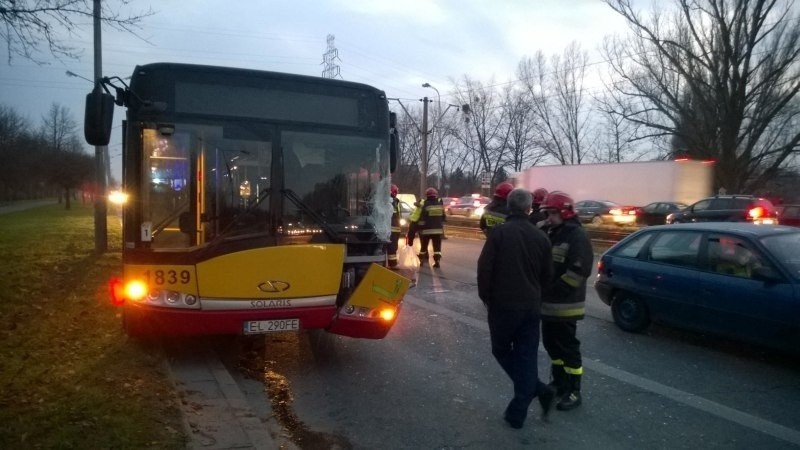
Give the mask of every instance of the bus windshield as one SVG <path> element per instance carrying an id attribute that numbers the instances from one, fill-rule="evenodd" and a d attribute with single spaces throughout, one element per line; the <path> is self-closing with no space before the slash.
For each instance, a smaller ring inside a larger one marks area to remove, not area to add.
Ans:
<path id="1" fill-rule="evenodd" d="M 319 134 L 304 132 L 283 132 L 282 141 L 285 166 L 285 188 L 291 190 L 302 202 L 304 206 L 320 216 L 338 233 L 362 229 L 369 226 L 367 218 L 372 212 L 371 204 L 376 185 L 381 178 L 378 167 L 381 153 L 385 151 L 379 139 L 342 135 Z M 309 223 L 308 213 L 296 205 L 286 203 L 283 218 L 283 225 L 293 232 L 302 232 Z"/>
<path id="2" fill-rule="evenodd" d="M 140 185 L 143 218 L 151 227 L 151 247 L 156 248 L 185 248 L 220 237 L 239 237 L 253 235 L 288 236 L 316 236 L 327 230 L 337 234 L 359 232 L 376 233 L 374 216 L 385 212 L 375 210 L 375 193 L 385 191 L 378 188 L 379 183 L 385 183 L 386 174 L 381 174 L 388 152 L 382 139 L 324 132 L 286 130 L 264 124 L 235 121 L 219 125 L 185 122 L 171 123 L 166 134 L 162 126 L 142 129 L 142 164 L 145 181 Z"/>

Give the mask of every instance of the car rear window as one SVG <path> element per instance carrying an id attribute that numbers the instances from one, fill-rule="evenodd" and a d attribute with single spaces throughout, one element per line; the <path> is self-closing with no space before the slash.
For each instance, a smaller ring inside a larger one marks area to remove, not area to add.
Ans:
<path id="1" fill-rule="evenodd" d="M 800 279 L 800 233 L 796 232 L 782 234 L 769 236 L 762 239 L 763 244 L 781 264 L 789 270 L 795 279 Z"/>
<path id="2" fill-rule="evenodd" d="M 794 206 L 789 206 L 784 209 L 783 214 L 784 216 L 789 217 L 795 217 L 799 215 L 800 215 L 800 207 Z"/>
<path id="3" fill-rule="evenodd" d="M 660 233 L 655 239 L 649 249 L 649 260 L 656 262 L 660 262 L 678 266 L 695 267 L 700 267 L 699 255 L 699 251 L 702 233 L 690 231 L 667 231 Z"/>
<path id="4" fill-rule="evenodd" d="M 640 234 L 637 236 L 633 236 L 621 245 L 615 249 L 613 255 L 623 257 L 637 258 L 641 250 L 652 237 L 654 233 L 649 233 L 645 232 Z"/>

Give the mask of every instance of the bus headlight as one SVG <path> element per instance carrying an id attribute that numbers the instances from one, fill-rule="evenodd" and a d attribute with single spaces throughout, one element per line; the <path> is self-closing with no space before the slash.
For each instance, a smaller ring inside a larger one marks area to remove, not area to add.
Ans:
<path id="1" fill-rule="evenodd" d="M 395 309 L 385 308 L 379 311 L 379 317 L 383 320 L 387 322 L 392 321 L 395 317 Z"/>

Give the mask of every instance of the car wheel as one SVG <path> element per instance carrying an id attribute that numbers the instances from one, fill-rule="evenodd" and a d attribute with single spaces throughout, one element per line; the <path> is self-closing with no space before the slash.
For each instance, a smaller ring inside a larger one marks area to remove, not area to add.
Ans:
<path id="1" fill-rule="evenodd" d="M 611 304 L 612 315 L 615 323 L 623 330 L 631 332 L 640 332 L 646 329 L 650 323 L 650 318 L 649 313 L 645 304 L 640 298 L 632 294 L 625 292 L 618 292 L 614 297 Z"/>
<path id="2" fill-rule="evenodd" d="M 591 219 L 591 223 L 594 225 L 601 225 L 603 222 L 603 220 L 601 216 L 595 216 Z"/>

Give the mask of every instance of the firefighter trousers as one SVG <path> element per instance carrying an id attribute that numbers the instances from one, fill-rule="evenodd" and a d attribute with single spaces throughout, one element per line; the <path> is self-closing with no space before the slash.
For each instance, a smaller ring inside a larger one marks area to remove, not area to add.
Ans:
<path id="1" fill-rule="evenodd" d="M 420 261 L 423 263 L 428 263 L 428 251 L 429 243 L 432 243 L 433 249 L 433 258 L 436 263 L 441 259 L 442 251 L 441 252 L 442 244 L 442 234 L 432 234 L 430 235 L 420 234 L 420 242 L 421 246 L 419 254 Z"/>
<path id="2" fill-rule="evenodd" d="M 563 366 L 564 371 L 569 374 L 576 375 L 582 375 L 582 362 L 580 350 L 580 342 L 576 336 L 577 326 L 577 320 L 568 321 L 542 320 L 542 342 L 552 362 L 553 366 Z"/>

